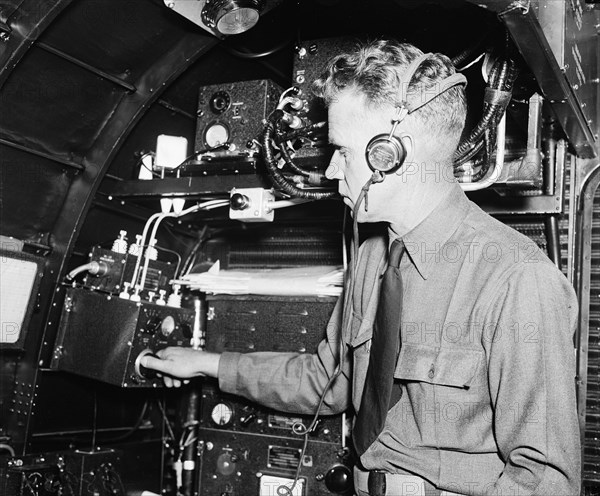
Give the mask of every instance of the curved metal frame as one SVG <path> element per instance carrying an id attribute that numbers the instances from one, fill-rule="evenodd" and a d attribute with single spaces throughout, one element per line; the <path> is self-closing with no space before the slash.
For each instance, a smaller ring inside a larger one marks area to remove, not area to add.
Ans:
<path id="1" fill-rule="evenodd" d="M 591 271 L 592 257 L 592 223 L 594 198 L 600 184 L 600 164 L 596 161 L 579 161 L 580 170 L 590 170 L 582 179 L 576 203 L 572 206 L 577 217 L 575 225 L 573 260 L 574 269 L 573 274 L 573 283 L 579 299 L 580 307 L 576 338 L 577 362 L 577 402 L 581 439 L 582 458 L 583 456 L 586 419 L 588 357 Z"/>
<path id="2" fill-rule="evenodd" d="M 60 317 L 64 289 L 61 284 L 73 246 L 99 186 L 114 157 L 127 137 L 151 105 L 158 101 L 162 93 L 187 69 L 205 53 L 216 45 L 218 40 L 191 31 L 184 36 L 135 82 L 135 92 L 129 92 L 113 113 L 89 151 L 78 173 L 74 178 L 52 233 L 53 249 L 46 260 L 45 275 L 40 286 L 39 308 L 32 321 L 24 348 L 26 353 L 11 362 L 11 375 L 15 378 L 12 396 L 19 407 L 10 409 L 5 418 L 5 427 L 12 435 L 12 442 L 17 453 L 26 453 L 29 436 L 36 409 L 36 392 L 39 382 L 39 370 L 49 363 Z M 13 34 L 5 43 L 5 51 L 0 53 L 0 62 L 5 64 L 0 71 L 0 88 L 36 40 L 62 10 L 70 4 L 72 0 L 26 0 L 19 5 L 19 10 L 26 4 L 36 13 L 31 19 L 21 17 L 11 24 Z M 20 15 L 15 8 L 15 16 Z"/>

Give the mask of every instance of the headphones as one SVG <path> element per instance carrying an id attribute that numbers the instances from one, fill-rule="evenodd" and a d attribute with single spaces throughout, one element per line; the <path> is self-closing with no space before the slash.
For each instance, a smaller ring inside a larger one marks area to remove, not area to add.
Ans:
<path id="1" fill-rule="evenodd" d="M 403 140 L 410 140 L 412 146 L 412 136 L 406 133 L 402 133 L 398 136 L 394 134 L 399 123 L 403 121 L 406 116 L 422 107 L 451 88 L 457 85 L 466 85 L 467 81 L 464 75 L 456 73 L 435 84 L 436 92 L 421 92 L 422 98 L 416 103 L 408 103 L 406 99 L 409 85 L 416 71 L 425 60 L 431 57 L 433 53 L 427 53 L 418 57 L 411 62 L 401 77 L 395 115 L 392 119 L 392 127 L 389 134 L 380 134 L 373 137 L 369 142 L 365 151 L 366 160 L 369 167 L 376 173 L 388 174 L 399 170 L 405 162 L 408 152 Z"/>

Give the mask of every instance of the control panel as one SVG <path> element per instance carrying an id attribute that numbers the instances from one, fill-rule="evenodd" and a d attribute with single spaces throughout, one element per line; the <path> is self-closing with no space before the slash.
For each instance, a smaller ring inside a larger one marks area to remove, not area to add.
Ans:
<path id="1" fill-rule="evenodd" d="M 320 122 L 327 123 L 327 110 L 322 100 L 314 95 L 311 90 L 311 85 L 324 71 L 329 60 L 336 55 L 350 51 L 356 44 L 355 40 L 348 38 L 330 38 L 302 42 L 297 46 L 294 59 L 293 74 L 293 86 L 298 89 L 298 97 L 304 102 L 301 108 L 297 113 L 298 117 L 302 120 L 305 125 L 313 125 Z M 326 125 L 324 125 L 319 133 L 312 137 L 309 143 L 306 143 L 296 151 L 295 162 L 302 166 L 327 166 L 334 150 L 329 145 Z"/>
<path id="2" fill-rule="evenodd" d="M 317 440 L 309 440 L 302 459 L 303 438 L 281 438 L 240 433 L 234 436 L 229 433 L 216 430 L 202 430 L 201 461 L 202 476 L 200 492 L 201 496 L 278 496 L 286 493 L 281 486 L 292 490 L 288 493 L 297 496 L 350 495 L 352 490 L 352 471 L 348 463 L 346 451 L 336 444 Z M 291 489 L 299 465 L 301 474 L 297 481 L 295 487 Z"/>
<path id="3" fill-rule="evenodd" d="M 83 495 L 106 496 L 126 496 L 120 474 L 121 462 L 121 451 L 109 449 L 100 449 L 87 452 L 79 450 L 33 454 L 9 458 L 4 462 L 0 462 L 0 493 L 4 496 L 78 496 Z"/>
<path id="4" fill-rule="evenodd" d="M 215 381 L 205 380 L 202 385 L 199 430 L 201 464 L 199 486 L 201 495 L 246 496 L 305 496 L 352 495 L 352 464 L 345 443 L 346 420 L 344 415 L 322 416 L 306 437 L 302 435 L 311 424 L 313 415 L 296 415 L 273 410 L 236 396 L 222 392 Z M 314 352 L 325 333 L 326 325 L 335 304 L 335 298 L 258 296 L 217 296 L 207 296 L 206 348 L 211 351 L 235 351 L 239 352 L 272 351 L 306 353 Z"/>
<path id="5" fill-rule="evenodd" d="M 79 288 L 69 288 L 66 295 L 57 342 L 50 368 L 67 371 L 124 387 L 157 387 L 163 384 L 153 372 L 143 368 L 140 363 L 142 357 L 169 346 L 190 346 L 193 330 L 195 313 L 192 309 L 178 308 L 146 302 L 137 302 L 113 297 Z"/>
<path id="6" fill-rule="evenodd" d="M 202 400 L 200 426 L 208 428 L 227 429 L 234 431 L 280 437 L 298 437 L 297 432 L 304 432 L 312 422 L 313 415 L 293 415 L 268 409 L 239 397 L 221 392 L 215 383 L 206 381 L 202 394 Z M 342 443 L 343 427 L 340 416 L 320 416 L 317 425 L 309 434 L 309 439 L 340 444 Z"/>

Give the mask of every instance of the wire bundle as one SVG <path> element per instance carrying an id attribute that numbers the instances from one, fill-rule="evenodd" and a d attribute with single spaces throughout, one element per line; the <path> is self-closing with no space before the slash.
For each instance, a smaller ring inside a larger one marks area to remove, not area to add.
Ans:
<path id="1" fill-rule="evenodd" d="M 472 130 L 468 137 L 460 143 L 455 153 L 454 160 L 455 172 L 459 175 L 464 170 L 462 166 L 481 152 L 483 152 L 476 162 L 481 167 L 471 178 L 471 182 L 476 182 L 484 178 L 490 167 L 496 144 L 496 130 L 505 112 L 512 95 L 512 89 L 517 73 L 514 61 L 509 58 L 498 58 L 494 64 L 490 72 L 484 98 L 483 114 L 480 120 Z"/>

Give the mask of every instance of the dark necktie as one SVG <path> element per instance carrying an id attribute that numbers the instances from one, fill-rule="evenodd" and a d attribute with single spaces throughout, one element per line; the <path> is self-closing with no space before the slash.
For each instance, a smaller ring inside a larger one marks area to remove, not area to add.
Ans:
<path id="1" fill-rule="evenodd" d="M 400 261 L 404 252 L 404 243 L 398 239 L 391 244 L 387 268 L 384 274 L 380 289 L 378 305 L 371 343 L 369 362 L 362 397 L 360 409 L 357 415 L 353 431 L 353 441 L 359 457 L 371 445 L 382 431 L 389 408 L 394 405 L 391 402 L 395 368 L 400 345 L 400 326 L 402 299 L 402 282 L 399 267 Z M 394 403 L 398 401 L 398 395 L 394 395 L 395 399 Z"/>

